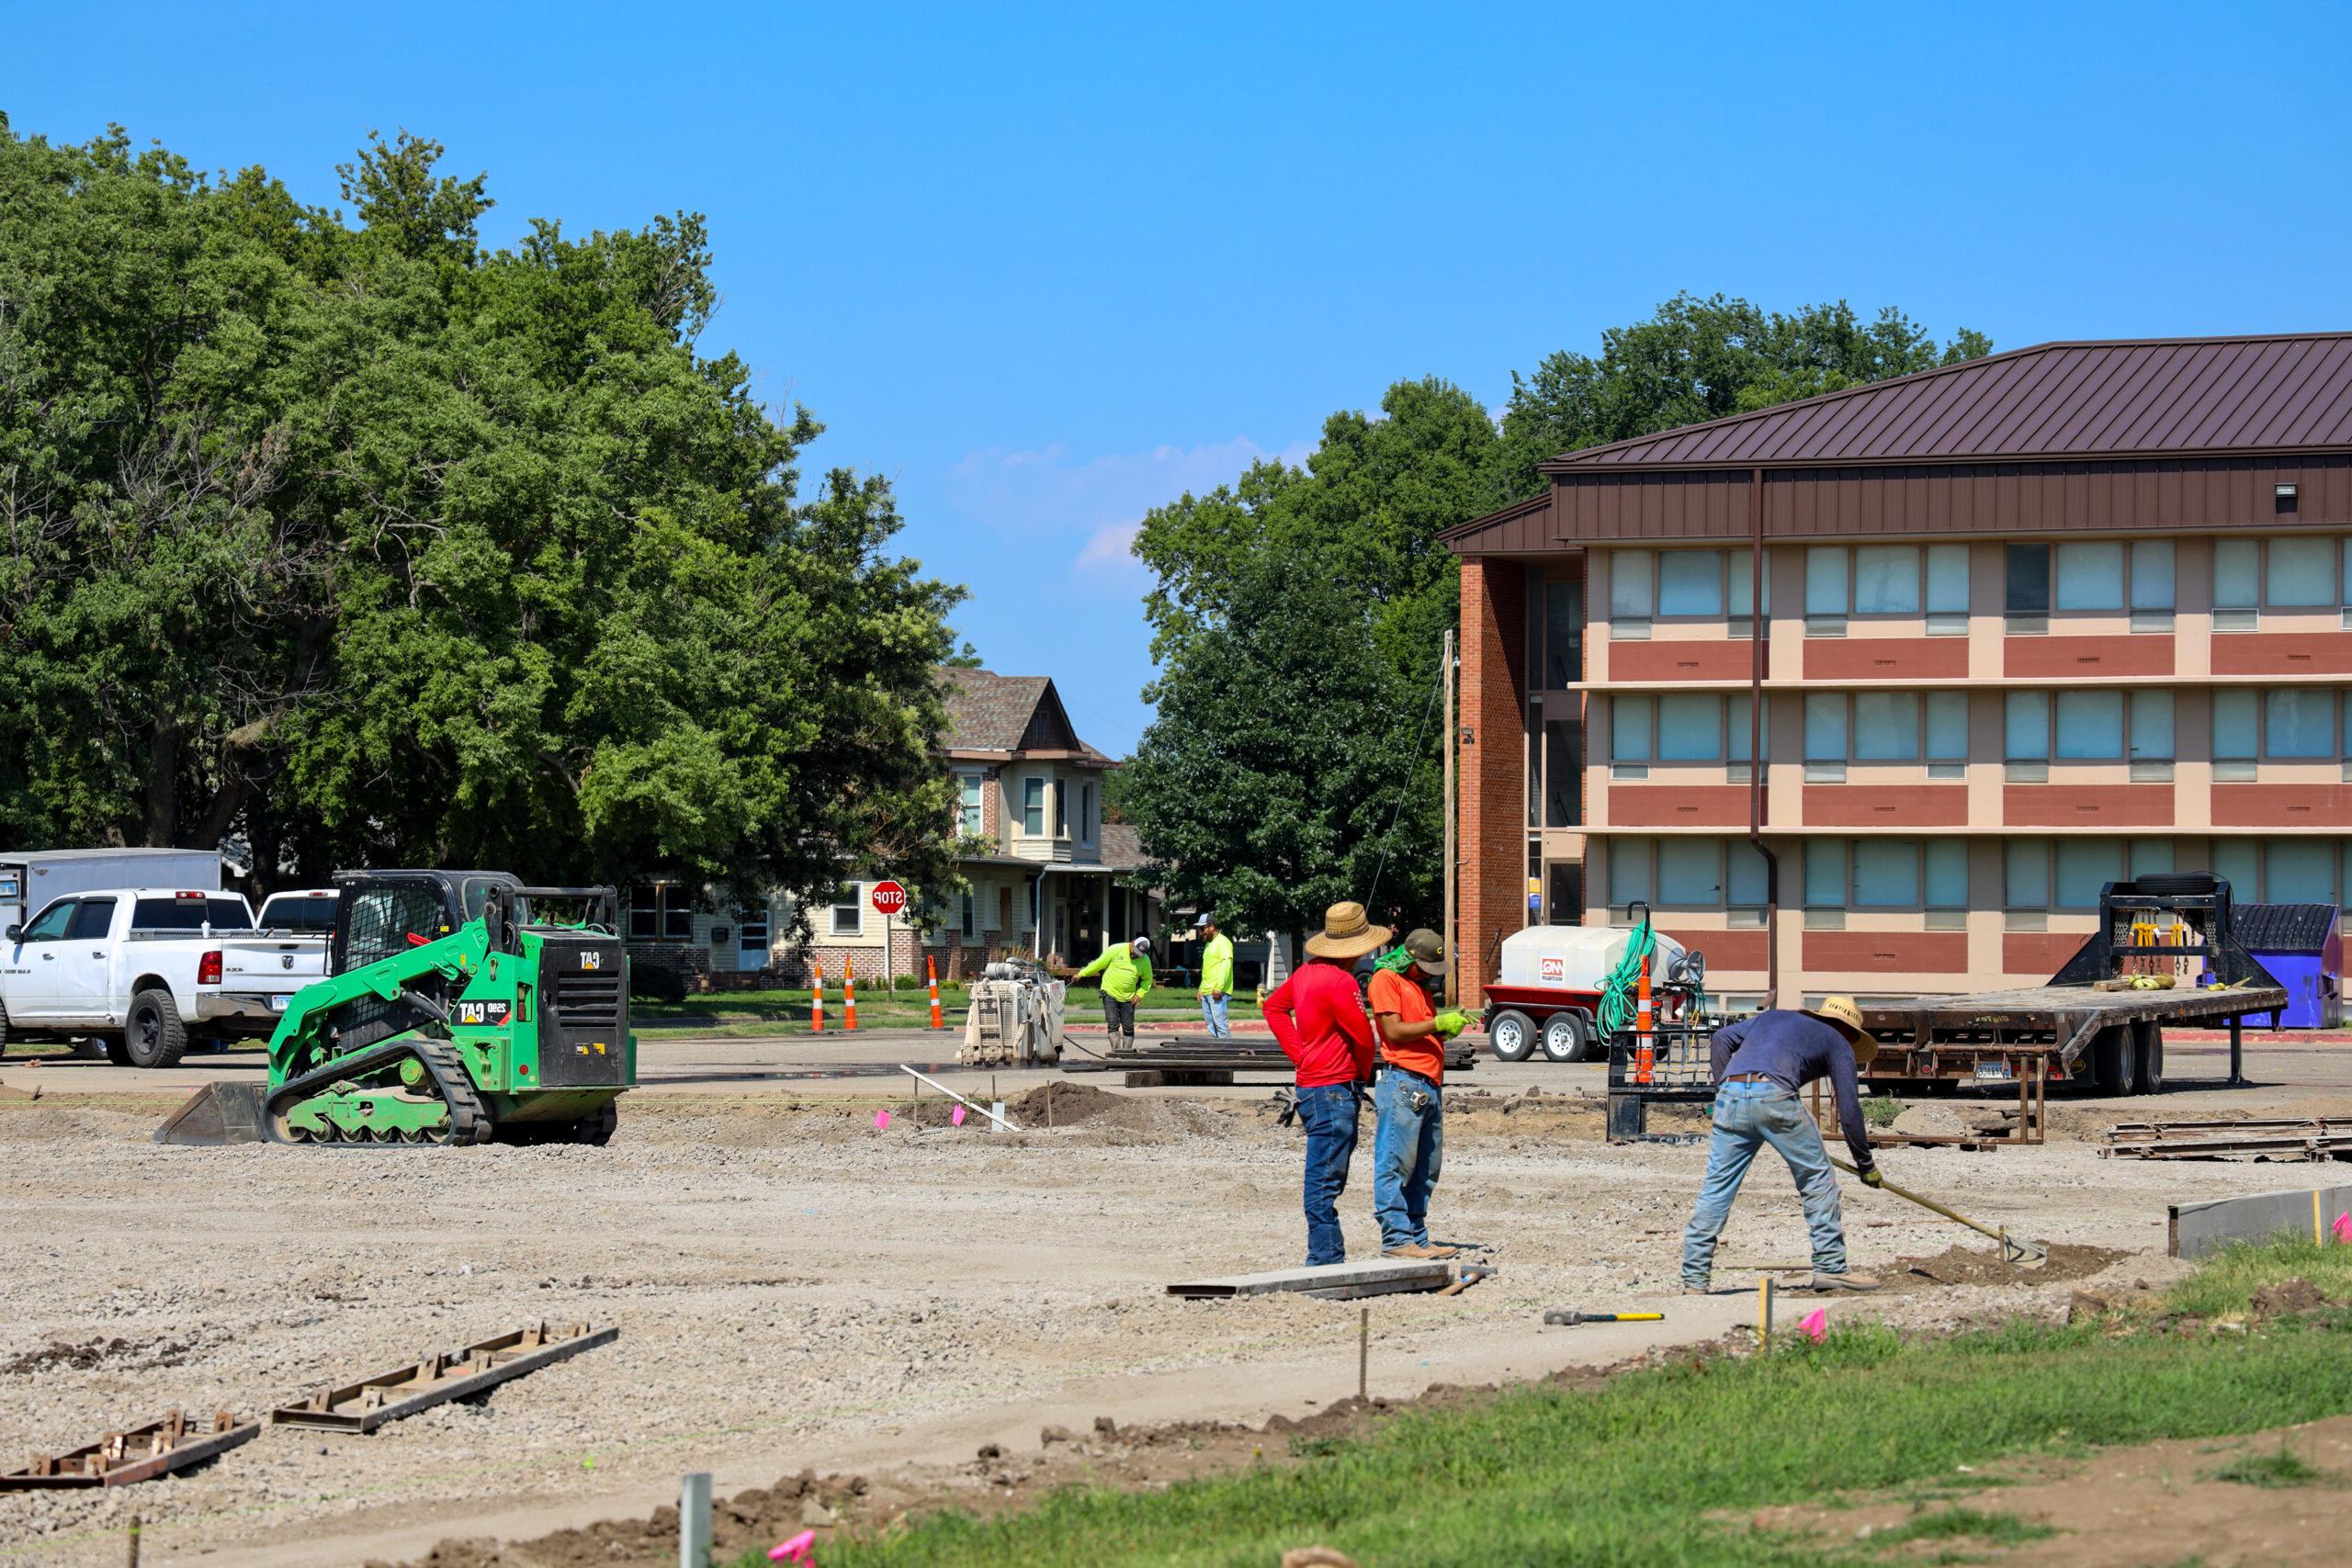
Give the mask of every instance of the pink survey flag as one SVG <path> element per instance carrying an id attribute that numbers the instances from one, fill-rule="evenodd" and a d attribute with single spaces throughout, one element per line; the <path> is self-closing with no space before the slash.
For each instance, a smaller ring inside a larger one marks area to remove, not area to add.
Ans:
<path id="1" fill-rule="evenodd" d="M 2352 1212 L 2347 1212 L 2339 1215 L 2333 1224 L 2332 1230 L 2335 1241 L 2341 1244 L 2352 1244 Z"/>
<path id="2" fill-rule="evenodd" d="M 877 1132 L 886 1131 L 890 1122 L 889 1113 L 886 1111 L 876 1111 L 874 1124 Z"/>
<path id="3" fill-rule="evenodd" d="M 1813 1343 L 1819 1344 L 1826 1338 L 1826 1316 L 1825 1308 L 1818 1308 L 1800 1321 L 1799 1328 Z"/>
<path id="4" fill-rule="evenodd" d="M 796 1564 L 805 1565 L 813 1563 L 814 1529 L 806 1529 L 797 1535 L 779 1543 L 769 1551 L 768 1557 L 771 1562 L 790 1562 Z"/>
<path id="5" fill-rule="evenodd" d="M 951 1125 L 961 1127 L 966 1118 L 966 1108 L 960 1104 L 956 1104 L 951 1113 Z"/>

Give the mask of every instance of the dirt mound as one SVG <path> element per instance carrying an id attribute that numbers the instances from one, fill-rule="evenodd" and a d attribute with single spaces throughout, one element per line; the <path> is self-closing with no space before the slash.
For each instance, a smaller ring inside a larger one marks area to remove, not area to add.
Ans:
<path id="1" fill-rule="evenodd" d="M 560 1530 L 535 1540 L 502 1545 L 489 1540 L 443 1540 L 410 1568 L 607 1568 L 616 1563 L 658 1563 L 675 1561 L 679 1529 L 677 1508 L 664 1505 L 647 1517 L 601 1521 L 586 1528 Z M 728 1500 L 714 1499 L 712 1508 L 713 1562 L 729 1562 L 755 1547 L 763 1551 L 806 1529 L 828 1529 L 859 1507 L 869 1488 L 864 1477 L 818 1476 L 806 1470 L 768 1488 L 752 1488 Z M 380 1560 L 370 1559 L 366 1568 L 391 1568 Z"/>
<path id="2" fill-rule="evenodd" d="M 1007 1102 L 1006 1112 L 1023 1126 L 1076 1126 L 1123 1115 L 1139 1105 L 1159 1103 L 1105 1090 L 1090 1084 L 1051 1082 L 1023 1092 Z"/>
<path id="3" fill-rule="evenodd" d="M 1947 1286 L 2042 1284 L 2088 1278 L 2130 1254 L 2122 1250 L 2065 1243 L 2051 1246 L 2047 1263 L 2036 1269 L 2003 1262 L 1996 1244 L 1988 1242 L 1981 1248 L 1956 1246 L 1932 1258 L 1902 1260 L 1897 1268 L 1886 1271 L 1897 1279 Z"/>

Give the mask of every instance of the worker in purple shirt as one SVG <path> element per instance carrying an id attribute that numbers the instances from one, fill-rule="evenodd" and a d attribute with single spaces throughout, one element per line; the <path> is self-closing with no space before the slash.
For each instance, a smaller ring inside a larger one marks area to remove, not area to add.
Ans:
<path id="1" fill-rule="evenodd" d="M 1748 1166 L 1766 1144 L 1780 1152 L 1793 1175 L 1810 1229 L 1815 1290 L 1874 1291 L 1877 1280 L 1849 1271 L 1838 1189 L 1818 1127 L 1798 1100 L 1803 1086 L 1826 1077 L 1834 1090 L 1840 1126 L 1863 1181 L 1881 1186 L 1858 1097 L 1857 1072 L 1878 1050 L 1853 998 L 1834 995 L 1809 1010 L 1770 1010 L 1717 1031 L 1712 1037 L 1712 1077 L 1716 1089 L 1708 1169 L 1684 1237 L 1682 1277 L 1686 1294 L 1707 1291 L 1716 1244 Z"/>

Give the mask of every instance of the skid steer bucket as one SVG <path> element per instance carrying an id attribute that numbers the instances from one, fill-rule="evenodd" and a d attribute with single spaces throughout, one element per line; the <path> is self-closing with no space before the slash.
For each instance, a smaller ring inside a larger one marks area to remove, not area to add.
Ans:
<path id="1" fill-rule="evenodd" d="M 159 1145 L 213 1146 L 266 1142 L 263 1122 L 264 1084 L 251 1082 L 215 1081 L 196 1092 L 161 1124 L 153 1138 Z"/>

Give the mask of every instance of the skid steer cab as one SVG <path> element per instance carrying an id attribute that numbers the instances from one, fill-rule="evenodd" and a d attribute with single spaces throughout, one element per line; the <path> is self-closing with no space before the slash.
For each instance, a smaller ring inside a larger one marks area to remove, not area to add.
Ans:
<path id="1" fill-rule="evenodd" d="M 506 873 L 481 871 L 391 870 L 336 874 L 339 903 L 328 947 L 326 977 L 294 994 L 270 1042 L 266 1083 L 219 1081 L 198 1092 L 156 1131 L 156 1143 L 207 1145 L 260 1142 L 346 1145 L 558 1142 L 605 1145 L 617 1125 L 617 1098 L 636 1082 L 635 1040 L 629 1032 L 627 954 L 616 927 L 617 897 L 610 887 L 530 887 Z"/>

